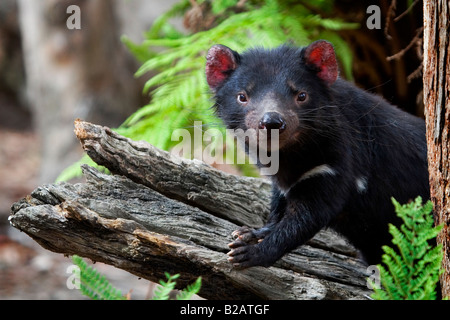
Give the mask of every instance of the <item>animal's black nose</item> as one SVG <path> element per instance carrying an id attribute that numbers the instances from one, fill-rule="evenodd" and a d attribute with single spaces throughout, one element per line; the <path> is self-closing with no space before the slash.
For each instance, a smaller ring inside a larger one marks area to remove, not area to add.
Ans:
<path id="1" fill-rule="evenodd" d="M 284 119 L 279 113 L 275 112 L 268 112 L 263 115 L 263 116 L 259 123 L 259 129 L 265 129 L 269 131 L 269 133 L 271 129 L 278 129 L 280 134 L 282 132 L 286 129 L 286 123 Z"/>

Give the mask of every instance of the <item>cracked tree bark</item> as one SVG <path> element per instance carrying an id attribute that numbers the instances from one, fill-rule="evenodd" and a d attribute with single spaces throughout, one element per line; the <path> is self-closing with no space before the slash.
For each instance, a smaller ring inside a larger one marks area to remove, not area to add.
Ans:
<path id="1" fill-rule="evenodd" d="M 267 214 L 270 195 L 270 183 L 263 179 L 234 176 L 217 170 L 199 161 L 182 159 L 142 141 L 133 141 L 119 135 L 108 128 L 77 120 L 75 124 L 75 132 L 85 151 L 96 163 L 109 169 L 113 175 L 102 174 L 97 169 L 84 165 L 83 172 L 86 182 L 77 184 L 61 183 L 40 186 L 28 196 L 12 206 L 11 224 L 29 235 L 46 249 L 67 255 L 75 254 L 112 265 L 152 281 L 163 279 L 165 270 L 171 274 L 182 273 L 176 284 L 183 287 L 202 275 L 201 297 L 212 299 L 366 299 L 371 292 L 366 286 L 366 267 L 357 257 L 356 251 L 334 232 L 322 231 L 306 244 L 285 256 L 271 268 L 255 267 L 243 270 L 233 269 L 227 260 L 227 245 L 231 240 L 231 234 L 238 226 L 245 225 L 256 227 L 261 226 Z"/>
<path id="2" fill-rule="evenodd" d="M 450 152 L 450 52 L 450 5 L 448 1 L 442 0 L 438 1 L 424 1 L 424 46 L 423 91 L 427 132 L 428 158 L 428 166 L 430 174 L 430 187 L 431 199 L 434 205 L 435 225 L 443 225 L 443 229 L 437 237 L 437 243 L 442 244 L 444 254 L 442 264 L 443 272 L 440 277 L 440 281 L 443 297 L 450 297 L 450 173 L 450 164 L 449 160 Z"/>

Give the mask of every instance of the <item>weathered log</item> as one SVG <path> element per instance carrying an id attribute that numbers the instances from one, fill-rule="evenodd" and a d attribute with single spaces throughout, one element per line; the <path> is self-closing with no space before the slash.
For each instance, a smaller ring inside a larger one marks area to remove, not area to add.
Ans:
<path id="1" fill-rule="evenodd" d="M 270 183 L 264 179 L 234 176 L 217 170 L 199 161 L 182 159 L 142 141 L 133 141 L 119 135 L 108 128 L 76 120 L 76 133 L 84 149 L 95 162 L 108 168 L 113 174 L 108 175 L 86 165 L 82 168 L 86 183 L 60 183 L 41 186 L 26 197 L 12 206 L 11 224 L 29 235 L 46 249 L 67 255 L 75 254 L 112 265 L 152 281 L 164 278 L 164 272 L 182 273 L 177 283 L 181 288 L 202 275 L 201 296 L 210 299 L 364 299 L 372 292 L 366 286 L 366 266 L 357 258 L 355 249 L 333 232 L 323 231 L 306 244 L 286 255 L 271 268 L 255 267 L 243 270 L 234 270 L 227 260 L 227 245 L 231 240 L 231 232 L 241 225 L 261 226 L 267 214 L 270 194 Z"/>

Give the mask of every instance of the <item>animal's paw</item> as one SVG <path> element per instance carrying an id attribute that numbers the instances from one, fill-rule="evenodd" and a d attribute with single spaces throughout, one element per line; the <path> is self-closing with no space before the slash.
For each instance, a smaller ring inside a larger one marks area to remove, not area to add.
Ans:
<path id="1" fill-rule="evenodd" d="M 261 253 L 258 245 L 249 245 L 243 242 L 237 243 L 236 242 L 232 243 L 236 245 L 232 247 L 232 250 L 228 254 L 228 261 L 233 264 L 234 267 L 241 269 L 259 265 L 264 265 L 261 262 Z"/>
<path id="2" fill-rule="evenodd" d="M 259 239 L 254 229 L 250 228 L 246 226 L 243 226 L 236 230 L 232 233 L 232 236 L 235 241 L 228 246 L 232 247 L 233 243 L 236 242 L 243 242 L 248 244 L 252 243 L 256 243 Z"/>
<path id="3" fill-rule="evenodd" d="M 261 251 L 261 243 L 266 235 L 269 233 L 270 229 L 265 227 L 256 230 L 245 226 L 233 232 L 232 235 L 234 241 L 229 244 L 228 245 L 231 250 L 228 254 L 229 258 L 227 259 L 237 268 L 247 268 L 253 266 L 269 266 L 273 264 L 274 260 L 268 255 Z"/>

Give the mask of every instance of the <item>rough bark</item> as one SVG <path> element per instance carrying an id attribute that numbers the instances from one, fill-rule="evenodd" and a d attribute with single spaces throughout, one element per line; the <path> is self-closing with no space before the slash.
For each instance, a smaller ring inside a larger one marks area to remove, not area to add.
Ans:
<path id="1" fill-rule="evenodd" d="M 431 198 L 434 204 L 435 222 L 445 226 L 437 238 L 438 242 L 442 244 L 444 249 L 443 267 L 444 271 L 441 277 L 442 296 L 450 297 L 450 177 L 450 165 L 449 161 L 450 151 L 450 70 L 450 3 L 446 0 L 431 1 L 427 0 L 424 4 L 424 72 L 423 76 L 424 86 L 424 100 L 427 130 L 428 156 L 430 179 Z"/>
<path id="2" fill-rule="evenodd" d="M 45 248 L 68 255 L 74 254 L 110 264 L 152 281 L 164 278 L 164 272 L 182 273 L 177 285 L 183 287 L 202 275 L 201 296 L 210 299 L 365 299 L 371 292 L 366 286 L 366 266 L 356 258 L 356 251 L 336 234 L 329 231 L 323 231 L 305 245 L 286 255 L 271 268 L 255 267 L 244 270 L 233 269 L 227 260 L 227 245 L 231 240 L 231 232 L 241 225 L 260 226 L 268 212 L 270 184 L 267 180 L 226 174 L 196 160 L 186 160 L 157 149 L 145 142 L 136 142 L 121 136 L 107 128 L 76 120 L 76 134 L 85 150 L 94 161 L 107 167 L 114 175 L 108 175 L 88 166 L 82 166 L 86 182 L 77 184 L 61 183 L 41 186 L 30 195 L 13 205 L 10 221 L 13 226 L 27 233 Z"/>

